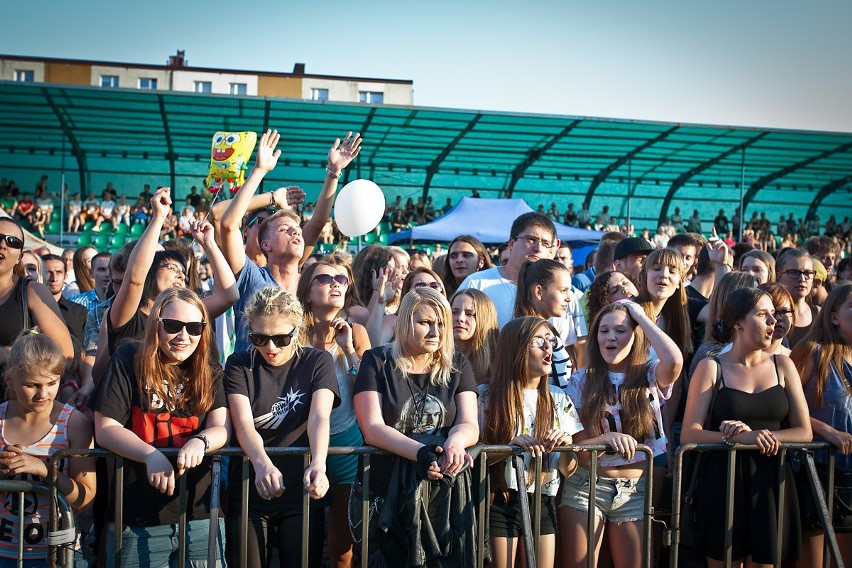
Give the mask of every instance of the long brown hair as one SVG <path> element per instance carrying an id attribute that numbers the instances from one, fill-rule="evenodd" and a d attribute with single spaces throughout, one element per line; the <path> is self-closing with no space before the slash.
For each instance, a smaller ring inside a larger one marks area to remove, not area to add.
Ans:
<path id="1" fill-rule="evenodd" d="M 647 312 L 650 299 L 647 283 L 649 266 L 657 265 L 670 266 L 676 269 L 681 277 L 678 288 L 671 297 L 667 299 L 660 313 L 655 316 L 662 316 L 666 333 L 680 348 L 684 361 L 693 350 L 690 322 L 687 309 L 687 297 L 685 287 L 686 267 L 682 256 L 676 249 L 663 248 L 651 252 L 646 259 L 640 272 L 639 293 L 637 302 L 644 304 Z"/>
<path id="2" fill-rule="evenodd" d="M 534 262 L 525 261 L 520 270 L 517 282 L 517 288 L 514 309 L 514 316 L 516 317 L 540 315 L 534 305 L 531 296 L 536 285 L 546 288 L 555 281 L 557 274 L 561 271 L 569 272 L 567 268 L 560 262 L 550 259 L 542 259 Z"/>
<path id="3" fill-rule="evenodd" d="M 536 316 L 526 316 L 511 320 L 501 330 L 498 338 L 493 370 L 488 385 L 488 399 L 485 412 L 485 420 L 481 435 L 482 441 L 487 444 L 508 444 L 517 433 L 524 430 L 523 394 L 524 386 L 532 377 L 528 376 L 529 346 L 535 335 L 543 326 L 548 329 L 555 335 L 559 335 L 546 320 Z M 548 376 L 540 377 L 538 388 L 538 401 L 536 410 L 535 431 L 529 433 L 540 438 L 554 425 L 554 408 L 550 392 Z"/>
<path id="4" fill-rule="evenodd" d="M 90 292 L 94 287 L 94 281 L 89 266 L 87 266 L 83 258 L 83 253 L 87 250 L 94 250 L 97 254 L 97 249 L 92 246 L 84 246 L 77 249 L 73 256 L 73 265 L 76 283 L 80 293 Z"/>
<path id="5" fill-rule="evenodd" d="M 169 288 L 158 295 L 149 315 L 135 363 L 138 386 L 142 392 L 156 395 L 170 407 L 184 407 L 196 416 L 206 413 L 213 406 L 213 371 L 211 366 L 210 345 L 212 338 L 212 325 L 205 307 L 198 295 L 192 290 L 185 288 Z M 159 319 L 166 306 L 177 302 L 185 302 L 195 307 L 201 312 L 203 321 L 208 322 L 202 332 L 195 350 L 184 364 L 178 365 L 164 361 L 159 345 Z M 177 390 L 182 384 L 182 391 Z"/>
<path id="6" fill-rule="evenodd" d="M 823 393 L 830 367 L 833 363 L 837 370 L 842 376 L 844 360 L 852 358 L 852 345 L 846 344 L 837 326 L 831 320 L 833 315 L 852 294 L 852 283 L 845 283 L 837 286 L 831 291 L 805 337 L 795 345 L 791 354 L 793 360 L 800 374 L 803 374 L 808 360 L 812 356 L 816 356 L 816 365 L 809 380 L 816 380 L 816 403 L 821 406 L 824 402 Z M 852 395 L 852 386 L 845 380 L 847 395 Z"/>
<path id="7" fill-rule="evenodd" d="M 622 431 L 640 441 L 653 432 L 654 424 L 654 416 L 648 400 L 647 362 L 648 350 L 648 341 L 643 331 L 632 318 L 624 304 L 610 304 L 602 309 L 592 323 L 588 337 L 588 365 L 585 371 L 586 379 L 580 412 L 582 422 L 593 437 L 602 434 L 602 424 L 605 418 L 605 407 L 620 401 L 622 406 L 621 415 Z M 633 329 L 634 341 L 627 358 L 627 368 L 625 380 L 617 392 L 609 377 L 609 368 L 601 353 L 598 337 L 601 320 L 608 314 L 617 311 L 625 312 L 627 320 Z"/>
<path id="8" fill-rule="evenodd" d="M 441 272 L 442 279 L 444 283 L 448 297 L 452 295 L 458 288 L 461 283 L 453 274 L 449 255 L 452 251 L 452 246 L 457 242 L 463 242 L 469 244 L 476 252 L 478 257 L 478 261 L 482 261 L 483 265 L 478 270 L 485 270 L 493 267 L 490 257 L 484 244 L 476 238 L 470 235 L 461 235 L 452 240 L 447 249 L 447 255 L 443 270 Z"/>

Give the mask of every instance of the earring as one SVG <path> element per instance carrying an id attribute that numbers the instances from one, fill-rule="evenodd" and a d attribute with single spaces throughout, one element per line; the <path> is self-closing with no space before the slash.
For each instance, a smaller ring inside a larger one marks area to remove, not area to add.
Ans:
<path id="1" fill-rule="evenodd" d="M 742 326 L 738 325 L 735 326 L 735 327 L 737 331 L 741 331 L 743 330 Z"/>

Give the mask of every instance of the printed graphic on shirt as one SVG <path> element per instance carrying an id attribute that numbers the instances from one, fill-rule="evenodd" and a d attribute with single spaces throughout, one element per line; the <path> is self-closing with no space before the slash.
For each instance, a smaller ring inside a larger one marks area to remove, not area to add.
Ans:
<path id="1" fill-rule="evenodd" d="M 167 412 L 144 412 L 134 405 L 131 409 L 131 429 L 141 440 L 156 447 L 169 448 L 181 448 L 199 428 L 199 420 L 197 416 L 185 417 L 174 416 Z"/>
<path id="2" fill-rule="evenodd" d="M 294 391 L 292 388 L 285 396 L 281 397 L 273 404 L 269 413 L 256 417 L 254 420 L 255 427 L 259 429 L 273 429 L 278 428 L 290 412 L 294 410 L 300 405 L 304 404 L 303 398 L 306 393 L 301 390 Z"/>
<path id="3" fill-rule="evenodd" d="M 444 423 L 447 411 L 442 401 L 434 396 L 424 393 L 410 398 L 405 402 L 400 412 L 399 418 L 394 427 L 399 431 L 411 434 L 438 434 Z"/>

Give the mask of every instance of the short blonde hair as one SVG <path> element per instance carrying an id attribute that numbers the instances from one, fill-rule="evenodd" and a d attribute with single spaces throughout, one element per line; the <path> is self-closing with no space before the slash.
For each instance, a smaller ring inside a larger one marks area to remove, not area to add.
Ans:
<path id="1" fill-rule="evenodd" d="M 302 348 L 302 342 L 300 338 L 304 319 L 304 310 L 296 295 L 279 286 L 270 286 L 257 291 L 250 299 L 245 309 L 245 324 L 249 332 L 251 321 L 259 317 L 268 316 L 276 316 L 285 318 L 291 321 L 298 330 L 292 339 L 297 352 Z"/>

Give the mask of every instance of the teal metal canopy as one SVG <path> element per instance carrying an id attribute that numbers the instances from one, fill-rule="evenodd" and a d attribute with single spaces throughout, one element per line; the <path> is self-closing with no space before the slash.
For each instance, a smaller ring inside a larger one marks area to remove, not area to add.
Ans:
<path id="1" fill-rule="evenodd" d="M 587 202 L 595 214 L 606 204 L 621 223 L 628 214 L 637 227 L 653 227 L 678 206 L 685 219 L 696 208 L 707 223 L 721 207 L 730 215 L 739 203 L 741 186 L 747 215 L 764 211 L 772 222 L 792 211 L 798 218 L 816 212 L 824 222 L 830 214 L 852 217 L 852 134 L 645 122 L 574 117 L 314 101 L 0 82 L 0 176 L 12 179 L 49 174 L 53 191 L 58 189 L 58 172 L 64 172 L 70 191 L 98 192 L 109 182 L 131 199 L 146 185 L 170 185 L 182 197 L 193 185 L 201 188 L 208 169 L 212 134 L 220 130 L 231 131 L 277 129 L 281 132 L 279 167 L 267 177 L 266 188 L 300 183 L 310 196 L 316 196 L 324 176 L 325 157 L 333 140 L 351 131 L 363 134 L 363 150 L 342 181 L 369 177 L 383 188 L 387 199 L 433 197 L 438 208 L 476 188 L 483 197 L 511 196 L 525 199 L 532 207 L 556 203 L 560 210 Z"/>

